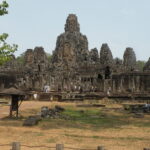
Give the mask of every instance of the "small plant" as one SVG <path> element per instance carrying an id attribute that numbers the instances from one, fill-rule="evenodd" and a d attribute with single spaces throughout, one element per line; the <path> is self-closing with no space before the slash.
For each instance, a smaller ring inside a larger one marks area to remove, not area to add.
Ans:
<path id="1" fill-rule="evenodd" d="M 49 143 L 55 143 L 57 141 L 55 139 L 49 138 L 51 139 L 47 139 L 46 142 Z"/>
<path id="2" fill-rule="evenodd" d="M 40 132 L 35 134 L 37 135 L 35 136 L 44 136 L 44 134 Z"/>

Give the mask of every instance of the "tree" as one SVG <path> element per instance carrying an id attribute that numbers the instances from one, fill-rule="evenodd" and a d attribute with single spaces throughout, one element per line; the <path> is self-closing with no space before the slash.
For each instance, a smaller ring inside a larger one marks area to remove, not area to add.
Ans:
<path id="1" fill-rule="evenodd" d="M 12 58 L 11 56 L 12 56 L 15 51 L 16 51 L 18 46 L 15 44 L 12 45 L 12 46 L 6 43 L 7 37 L 8 39 L 8 34 L 6 33 L 2 33 L 4 34 L 0 35 L 0 65 L 1 65 Z M 8 14 L 7 8 L 9 7 L 8 3 L 5 1 L 3 1 L 0 5 L 0 16 L 2 16 L 6 14 Z"/>
<path id="2" fill-rule="evenodd" d="M 48 60 L 49 61 L 51 61 L 52 55 L 48 53 L 46 53 Z"/>
<path id="3" fill-rule="evenodd" d="M 24 58 L 25 54 L 26 53 L 22 53 L 21 55 L 16 58 L 17 62 L 22 65 L 24 64 L 25 60 Z"/>
<path id="4" fill-rule="evenodd" d="M 9 7 L 8 3 L 5 1 L 3 1 L 0 5 L 0 14 L 1 16 L 5 14 L 8 14 L 7 8 Z"/>
<path id="5" fill-rule="evenodd" d="M 136 62 L 137 68 L 141 71 L 143 71 L 143 68 L 146 62 L 141 60 L 139 60 Z"/>

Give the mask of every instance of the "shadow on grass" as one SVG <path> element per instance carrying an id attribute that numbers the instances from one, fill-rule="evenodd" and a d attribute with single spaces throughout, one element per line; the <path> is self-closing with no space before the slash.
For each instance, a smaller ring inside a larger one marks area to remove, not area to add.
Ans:
<path id="1" fill-rule="evenodd" d="M 0 120 L 0 126 L 10 126 L 14 127 L 12 126 L 16 127 L 17 125 L 17 127 L 22 126 L 22 123 L 25 118 L 23 116 L 17 117 L 19 118 L 14 117 L 10 117 L 8 116 L 6 117 L 5 117 L 1 119 Z"/>

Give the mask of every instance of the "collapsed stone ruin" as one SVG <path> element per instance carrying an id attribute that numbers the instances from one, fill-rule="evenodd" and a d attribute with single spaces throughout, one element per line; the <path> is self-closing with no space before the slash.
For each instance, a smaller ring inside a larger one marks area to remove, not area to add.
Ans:
<path id="1" fill-rule="evenodd" d="M 88 41 L 87 37 L 80 32 L 80 26 L 76 15 L 70 14 L 66 21 L 65 28 L 65 32 L 59 35 L 56 43 L 56 47 L 50 59 L 49 60 L 46 53 L 42 47 L 35 47 L 35 49 L 29 49 L 24 53 L 23 62 L 19 63 L 14 57 L 11 61 L 1 66 L 0 71 L 0 89 L 7 88 L 13 86 L 26 90 L 33 91 L 43 91 L 44 86 L 47 85 L 50 87 L 50 91 L 75 93 L 89 93 L 96 92 L 107 93 L 108 91 L 112 94 L 133 93 L 150 93 L 150 58 L 145 65 L 142 72 L 138 70 L 136 64 L 136 56 L 133 48 L 127 47 L 125 51 L 123 56 L 123 60 L 118 58 L 114 58 L 108 44 L 105 43 L 101 45 L 100 52 L 96 48 L 89 50 L 88 45 Z"/>

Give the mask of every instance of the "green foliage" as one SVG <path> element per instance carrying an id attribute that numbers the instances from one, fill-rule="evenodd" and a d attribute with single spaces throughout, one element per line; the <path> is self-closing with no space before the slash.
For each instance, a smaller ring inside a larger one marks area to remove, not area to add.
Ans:
<path id="1" fill-rule="evenodd" d="M 12 46 L 6 43 L 5 40 L 6 40 L 8 36 L 9 35 L 5 33 L 1 35 L 0 36 L 0 65 L 1 65 L 7 61 L 9 61 L 11 58 L 12 54 L 16 51 L 18 46 L 14 44 Z"/>
<path id="2" fill-rule="evenodd" d="M 144 61 L 138 60 L 136 63 L 137 66 L 140 71 L 143 71 L 143 68 L 146 62 Z"/>
<path id="3" fill-rule="evenodd" d="M 24 64 L 24 57 L 25 53 L 22 53 L 21 55 L 16 58 L 17 62 L 20 64 Z"/>
<path id="4" fill-rule="evenodd" d="M 3 14 L 8 14 L 7 8 L 9 7 L 8 3 L 5 1 L 3 1 L 0 5 L 0 16 L 5 15 Z"/>
<path id="5" fill-rule="evenodd" d="M 0 35 L 0 65 L 1 65 L 7 61 L 8 61 L 13 57 L 11 57 L 14 52 L 16 51 L 18 46 L 14 44 L 12 46 L 6 43 L 6 39 L 8 38 L 8 34 L 6 33 L 2 33 L 4 34 Z M 7 8 L 9 7 L 8 3 L 5 1 L 3 1 L 0 5 L 0 16 L 5 15 L 3 14 L 8 14 Z"/>
<path id="6" fill-rule="evenodd" d="M 51 61 L 52 55 L 48 53 L 46 53 L 48 60 Z"/>

